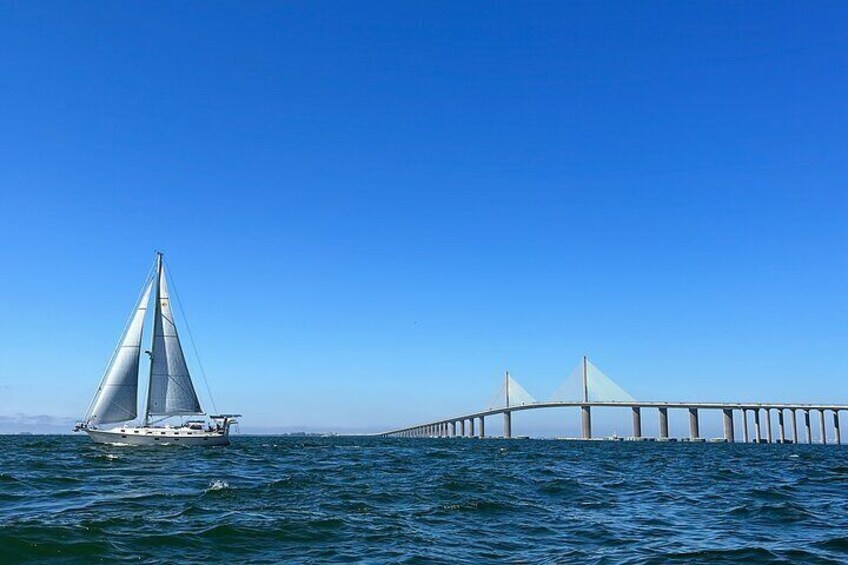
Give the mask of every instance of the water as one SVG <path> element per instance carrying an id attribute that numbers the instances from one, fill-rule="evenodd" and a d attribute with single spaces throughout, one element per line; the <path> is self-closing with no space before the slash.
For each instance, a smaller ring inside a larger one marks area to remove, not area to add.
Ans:
<path id="1" fill-rule="evenodd" d="M 236 437 L 232 447 L 219 449 L 113 447 L 93 445 L 84 437 L 0 436 L 0 563 L 32 562 L 69 563 L 119 562 L 148 563 L 351 563 L 617 563 L 843 563 L 848 561 L 848 450 L 832 446 L 741 445 L 539 441 Z"/>

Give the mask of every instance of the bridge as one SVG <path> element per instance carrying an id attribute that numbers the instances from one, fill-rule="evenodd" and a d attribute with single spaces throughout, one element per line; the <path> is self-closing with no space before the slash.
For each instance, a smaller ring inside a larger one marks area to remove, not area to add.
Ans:
<path id="1" fill-rule="evenodd" d="M 841 445 L 839 412 L 848 411 L 848 405 L 830 404 L 690 402 L 637 401 L 598 369 L 584 356 L 581 363 L 549 401 L 536 401 L 507 371 L 503 384 L 493 400 L 486 409 L 388 431 L 378 435 L 389 437 L 422 438 L 473 437 L 486 438 L 486 418 L 499 415 L 503 416 L 503 438 L 512 438 L 512 418 L 514 413 L 532 410 L 556 408 L 579 408 L 581 416 L 581 440 L 594 440 L 592 433 L 592 408 L 613 407 L 631 410 L 632 436 L 625 439 L 640 440 L 675 441 L 669 434 L 669 410 L 687 410 L 689 415 L 689 436 L 682 441 L 705 441 L 700 432 L 700 411 L 721 411 L 724 436 L 713 441 L 736 442 L 734 420 L 737 413 L 742 417 L 743 442 L 768 443 L 803 443 L 799 435 L 798 414 L 802 415 L 805 428 L 804 443 L 813 444 L 812 414 L 818 414 L 819 439 L 822 444 L 828 444 L 826 413 L 832 414 L 833 443 Z M 656 408 L 659 420 L 659 436 L 655 438 L 642 437 L 642 411 Z M 773 413 L 777 415 L 778 435 L 773 434 Z M 753 420 L 753 437 L 749 432 L 749 414 Z M 792 438 L 787 434 L 787 415 Z"/>

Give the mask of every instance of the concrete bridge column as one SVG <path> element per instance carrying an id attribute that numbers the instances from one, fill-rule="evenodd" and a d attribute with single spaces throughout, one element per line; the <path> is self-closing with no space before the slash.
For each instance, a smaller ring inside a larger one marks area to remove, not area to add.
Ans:
<path id="1" fill-rule="evenodd" d="M 805 409 L 804 414 L 806 429 L 807 443 L 812 445 L 812 432 L 810 411 Z"/>
<path id="2" fill-rule="evenodd" d="M 503 430 L 504 437 L 508 439 L 512 437 L 511 418 L 511 412 L 508 411 L 503 413 L 504 417 L 504 432 Z"/>
<path id="3" fill-rule="evenodd" d="M 472 417 L 473 418 L 469 418 L 469 437 L 475 437 L 475 429 L 474 418 Z"/>
<path id="4" fill-rule="evenodd" d="M 455 437 L 456 435 L 456 421 L 452 421 L 449 426 L 450 432 L 450 437 Z"/>
<path id="5" fill-rule="evenodd" d="M 732 443 L 735 441 L 734 435 L 733 420 L 733 409 L 723 409 L 723 419 L 724 437 L 727 443 Z"/>
<path id="6" fill-rule="evenodd" d="M 592 435 L 591 424 L 591 407 L 587 405 L 581 406 L 581 419 L 582 439 L 586 440 L 591 439 Z"/>
<path id="7" fill-rule="evenodd" d="M 771 410 L 768 408 L 765 409 L 766 419 L 766 423 L 767 443 L 773 443 L 772 423 L 771 416 Z"/>
<path id="8" fill-rule="evenodd" d="M 841 446 L 841 436 L 839 424 L 839 414 L 838 410 L 833 410 L 833 423 L 834 427 L 836 444 Z"/>
<path id="9" fill-rule="evenodd" d="M 749 430 L 748 425 L 748 417 L 747 419 L 748 409 L 742 409 L 743 423 L 743 438 L 745 444 L 750 442 Z"/>
<path id="10" fill-rule="evenodd" d="M 760 408 L 755 408 L 754 411 L 755 438 L 755 443 L 762 443 L 763 438 L 762 437 L 762 433 L 760 425 Z"/>
<path id="11" fill-rule="evenodd" d="M 820 416 L 821 438 L 821 443 L 826 446 L 827 443 L 827 437 L 825 423 L 825 413 L 824 409 L 819 411 Z"/>
<path id="12" fill-rule="evenodd" d="M 482 415 L 479 419 L 479 435 L 480 439 L 485 437 L 485 421 L 483 416 Z"/>
<path id="13" fill-rule="evenodd" d="M 793 442 L 798 445 L 799 439 L 798 431 L 796 409 L 790 409 L 791 420 L 791 424 L 793 437 Z"/>
<path id="14" fill-rule="evenodd" d="M 778 420 L 780 439 L 780 443 L 786 443 L 786 439 L 784 421 L 784 409 L 778 409 Z"/>
<path id="15" fill-rule="evenodd" d="M 466 433 L 465 432 L 465 420 L 463 419 L 459 421 L 460 423 L 460 437 L 465 437 Z"/>
<path id="16" fill-rule="evenodd" d="M 632 409 L 633 435 L 634 438 L 642 438 L 641 413 L 641 408 L 638 406 L 633 406 Z"/>
<path id="17" fill-rule="evenodd" d="M 698 412 L 697 408 L 689 408 L 689 416 L 690 438 L 693 439 L 700 439 L 699 430 L 699 423 Z"/>
<path id="18" fill-rule="evenodd" d="M 668 412 L 668 408 L 663 407 L 658 408 L 659 420 L 659 430 L 660 438 L 664 439 L 668 439 L 669 437 Z"/>

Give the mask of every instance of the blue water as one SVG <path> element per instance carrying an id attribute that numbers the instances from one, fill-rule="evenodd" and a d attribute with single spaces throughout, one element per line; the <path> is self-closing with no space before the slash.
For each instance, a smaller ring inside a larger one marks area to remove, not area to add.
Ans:
<path id="1" fill-rule="evenodd" d="M 236 437 L 231 448 L 127 448 L 93 445 L 85 437 L 0 436 L 0 563 L 32 562 L 67 563 L 119 562 L 146 563 L 575 563 L 848 563 L 848 450 L 833 446 L 678 444 L 505 440 Z"/>

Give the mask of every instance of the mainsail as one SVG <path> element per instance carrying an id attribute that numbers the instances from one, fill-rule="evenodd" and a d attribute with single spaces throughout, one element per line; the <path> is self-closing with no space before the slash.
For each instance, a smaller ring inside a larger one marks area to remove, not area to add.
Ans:
<path id="1" fill-rule="evenodd" d="M 144 320 L 153 283 L 152 279 L 146 286 L 141 299 L 108 366 L 91 408 L 88 422 L 92 424 L 102 424 L 134 420 L 137 416 L 137 400 L 139 359 Z"/>
<path id="2" fill-rule="evenodd" d="M 159 284 L 154 322 L 151 370 L 147 406 L 147 415 L 162 416 L 201 414 L 202 410 L 191 380 L 174 321 L 163 265 L 160 261 L 158 274 Z"/>

